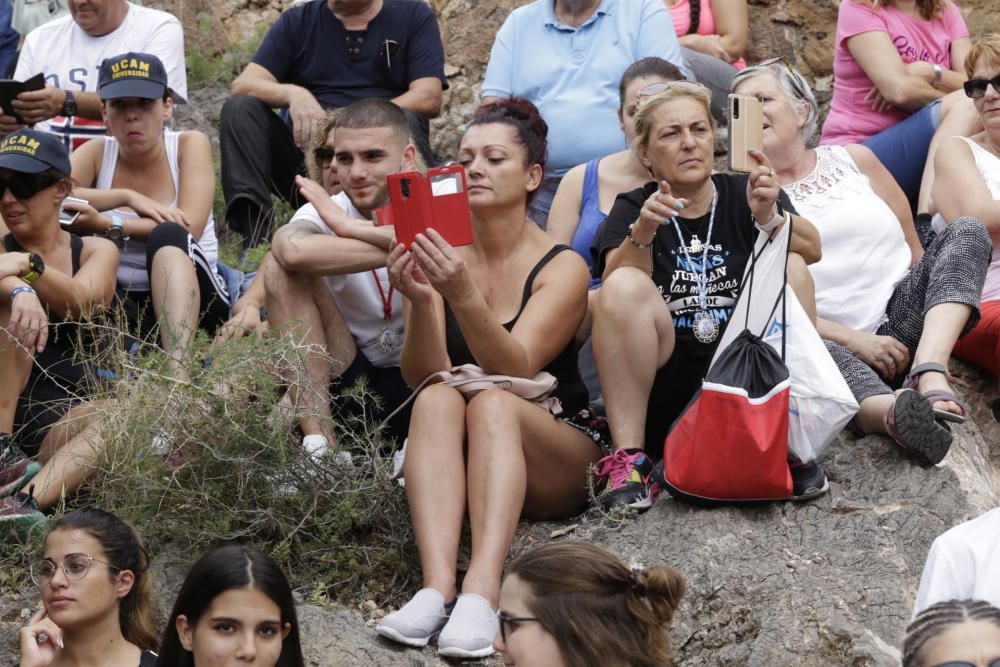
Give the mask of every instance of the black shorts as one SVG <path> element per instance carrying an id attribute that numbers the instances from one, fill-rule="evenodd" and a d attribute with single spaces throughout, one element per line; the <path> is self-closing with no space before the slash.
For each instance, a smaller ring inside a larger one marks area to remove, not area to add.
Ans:
<path id="1" fill-rule="evenodd" d="M 28 457 L 35 457 L 49 431 L 73 406 L 81 404 L 83 400 L 41 373 L 33 371 L 24 390 L 19 397 L 16 407 L 12 440 Z"/>
<path id="2" fill-rule="evenodd" d="M 332 381 L 329 388 L 332 400 L 331 405 L 334 419 L 353 418 L 366 420 L 365 428 L 373 428 L 408 399 L 413 392 L 406 383 L 398 366 L 375 367 L 359 349 L 354 360 L 342 375 Z M 397 440 L 399 446 L 407 436 L 412 406 L 412 401 L 387 424 L 386 435 Z M 378 397 L 378 402 L 354 395 L 355 386 L 362 378 L 366 379 L 367 393 Z M 361 425 L 355 425 L 355 433 Z"/>
<path id="3" fill-rule="evenodd" d="M 680 416 L 699 388 L 711 362 L 711 357 L 703 357 L 683 354 L 676 351 L 662 368 L 657 371 L 648 402 L 645 430 L 646 452 L 656 461 L 662 457 L 664 442 L 674 423 Z"/>

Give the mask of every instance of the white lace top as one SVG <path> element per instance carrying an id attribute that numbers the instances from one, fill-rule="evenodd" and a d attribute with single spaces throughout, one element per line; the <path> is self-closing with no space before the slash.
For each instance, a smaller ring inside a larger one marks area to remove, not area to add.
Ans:
<path id="1" fill-rule="evenodd" d="M 969 145 L 973 155 L 975 163 L 993 199 L 1000 200 L 1000 158 L 968 137 L 959 137 Z M 1000 300 L 1000 248 L 994 239 L 992 258 L 986 277 L 981 302 Z M 948 224 L 940 214 L 935 214 L 933 221 L 933 228 L 939 232 Z"/>
<path id="2" fill-rule="evenodd" d="M 814 280 L 818 316 L 856 330 L 873 333 L 885 319 L 886 306 L 896 286 L 908 273 L 911 257 L 899 220 L 887 204 L 874 191 L 867 176 L 861 172 L 845 148 L 841 146 L 824 145 L 816 148 L 817 165 L 809 175 L 784 187 L 799 214 L 813 224 L 821 234 L 822 260 L 809 267 Z"/>

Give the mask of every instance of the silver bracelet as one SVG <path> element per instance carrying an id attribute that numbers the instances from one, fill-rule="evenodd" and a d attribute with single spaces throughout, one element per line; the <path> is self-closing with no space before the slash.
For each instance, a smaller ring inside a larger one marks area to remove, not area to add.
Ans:
<path id="1" fill-rule="evenodd" d="M 655 238 L 655 232 L 653 238 L 649 243 L 645 244 L 639 242 L 634 236 L 634 228 L 638 223 L 638 221 L 631 223 L 628 229 L 629 229 L 628 239 L 633 246 L 639 249 L 646 249 L 651 247 Z"/>

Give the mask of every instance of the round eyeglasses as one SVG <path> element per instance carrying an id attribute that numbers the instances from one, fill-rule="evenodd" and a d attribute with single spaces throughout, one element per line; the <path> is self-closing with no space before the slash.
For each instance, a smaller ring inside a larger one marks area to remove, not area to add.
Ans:
<path id="1" fill-rule="evenodd" d="M 95 562 L 103 564 L 113 571 L 120 571 L 120 569 L 108 563 L 96 559 L 89 554 L 83 553 L 68 554 L 63 560 L 62 564 L 58 565 L 49 559 L 43 559 L 30 565 L 29 569 L 32 581 L 38 586 L 43 586 L 49 583 L 56 572 L 57 568 L 61 569 L 68 581 L 75 581 L 83 579 L 89 571 L 91 564 Z"/>

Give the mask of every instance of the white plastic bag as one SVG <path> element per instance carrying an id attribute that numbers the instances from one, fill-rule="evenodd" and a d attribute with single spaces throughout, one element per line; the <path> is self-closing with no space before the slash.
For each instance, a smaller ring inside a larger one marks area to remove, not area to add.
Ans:
<path id="1" fill-rule="evenodd" d="M 729 343 L 747 327 L 782 354 L 781 328 L 785 326 L 785 342 L 784 359 L 790 375 L 791 385 L 789 412 L 789 452 L 803 461 L 815 460 L 858 410 L 858 405 L 847 384 L 791 288 L 785 285 L 785 267 L 791 226 L 785 223 L 768 242 L 768 235 L 761 232 L 755 244 L 756 265 L 754 270 L 752 306 L 748 314 L 747 284 L 743 285 L 728 326 L 713 359 L 713 363 Z M 786 299 L 784 316 L 787 321 L 783 323 L 781 305 L 771 311 L 783 289 Z"/>

